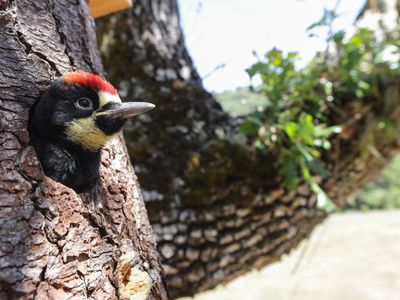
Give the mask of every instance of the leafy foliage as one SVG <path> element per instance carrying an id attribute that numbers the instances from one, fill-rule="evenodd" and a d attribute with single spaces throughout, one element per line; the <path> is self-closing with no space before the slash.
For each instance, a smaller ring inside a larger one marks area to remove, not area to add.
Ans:
<path id="1" fill-rule="evenodd" d="M 297 53 L 291 52 L 286 54 L 275 48 L 268 52 L 254 64 L 248 68 L 247 72 L 251 79 L 256 78 L 261 79 L 262 85 L 255 87 L 251 87 L 252 90 L 266 97 L 265 111 L 249 114 L 242 123 L 240 129 L 252 142 L 253 146 L 263 153 L 272 152 L 278 157 L 277 164 L 281 176 L 285 185 L 289 188 L 294 189 L 302 179 L 310 184 L 313 189 L 319 196 L 327 198 L 318 184 L 318 178 L 330 176 L 329 172 L 325 170 L 319 160 L 323 151 L 331 148 L 330 138 L 335 133 L 340 132 L 340 127 L 334 124 L 329 124 L 329 116 L 335 107 L 342 105 L 346 98 L 340 96 L 347 95 L 360 98 L 371 98 L 378 95 L 380 82 L 385 73 L 395 77 L 400 75 L 399 67 L 400 43 L 396 40 L 388 40 L 384 42 L 378 42 L 373 33 L 366 29 L 360 28 L 354 35 L 347 37 L 344 32 L 331 33 L 328 41 L 331 46 L 324 52 L 318 53 L 314 59 L 304 68 L 300 69 L 296 67 L 299 57 Z M 316 23 L 310 26 L 310 31 L 319 26 L 330 26 L 336 15 L 326 11 L 326 16 Z"/>

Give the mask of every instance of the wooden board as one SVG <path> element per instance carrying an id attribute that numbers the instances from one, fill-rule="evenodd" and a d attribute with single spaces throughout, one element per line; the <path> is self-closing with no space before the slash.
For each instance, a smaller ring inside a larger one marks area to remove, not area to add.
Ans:
<path id="1" fill-rule="evenodd" d="M 132 0 L 89 0 L 89 6 L 91 11 L 91 15 L 95 18 L 101 17 L 112 13 L 118 11 L 126 9 L 132 6 Z"/>

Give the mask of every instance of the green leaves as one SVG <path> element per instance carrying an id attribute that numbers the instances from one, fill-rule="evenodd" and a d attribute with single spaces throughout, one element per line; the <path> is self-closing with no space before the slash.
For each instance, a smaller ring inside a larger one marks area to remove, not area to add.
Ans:
<path id="1" fill-rule="evenodd" d="M 294 122 L 287 122 L 284 127 L 284 129 L 287 135 L 293 140 L 297 135 L 298 131 L 298 127 L 296 123 Z"/>
<path id="2" fill-rule="evenodd" d="M 307 181 L 318 196 L 320 208 L 329 212 L 336 208 L 318 184 L 317 178 L 328 178 L 330 174 L 319 161 L 323 151 L 329 151 L 331 147 L 330 137 L 341 131 L 340 126 L 332 126 L 326 123 L 338 112 L 337 108 L 345 98 L 366 98 L 372 96 L 379 91 L 379 83 L 384 73 L 400 75 L 400 41 L 394 40 L 378 43 L 370 30 L 360 28 L 354 35 L 347 37 L 344 31 L 332 32 L 332 25 L 337 16 L 334 10 L 326 10 L 322 18 L 307 29 L 309 33 L 326 26 L 328 47 L 326 52 L 320 53 L 303 69 L 296 68 L 299 57 L 296 52 L 285 53 L 279 49 L 273 48 L 262 58 L 246 70 L 250 78 L 259 77 L 263 84 L 251 88 L 267 98 L 264 111 L 251 114 L 242 123 L 239 130 L 252 140 L 253 147 L 264 153 L 269 152 L 275 154 L 278 159 L 275 164 L 286 188 L 295 189 L 300 181 Z"/>
<path id="3" fill-rule="evenodd" d="M 260 93 L 264 93 L 268 100 L 268 104 L 264 112 L 251 114 L 243 121 L 240 127 L 240 131 L 253 139 L 254 147 L 264 153 L 276 151 L 278 144 L 285 149 L 279 148 L 283 152 L 278 154 L 280 158 L 277 162 L 280 174 L 286 187 L 294 190 L 301 179 L 313 183 L 315 174 L 325 177 L 330 174 L 318 163 L 318 159 L 321 155 L 320 149 L 328 150 L 330 146 L 329 138 L 333 133 L 338 132 L 338 127 L 328 127 L 321 123 L 321 119 L 312 116 L 319 115 L 327 100 L 333 97 L 333 83 L 325 79 L 321 81 L 319 77 L 321 73 L 320 64 L 298 71 L 295 66 L 299 56 L 294 52 L 286 54 L 279 50 L 274 48 L 265 55 L 265 60 L 261 60 L 249 68 L 247 72 L 250 77 L 259 76 L 262 80 L 262 84 L 258 89 Z"/>
<path id="4" fill-rule="evenodd" d="M 266 94 L 270 103 L 270 106 L 273 110 L 269 117 L 275 118 L 273 111 L 277 110 L 279 107 L 279 103 L 282 99 L 282 97 L 298 78 L 296 69 L 295 68 L 295 63 L 299 58 L 297 53 L 293 52 L 289 53 L 286 55 L 280 50 L 274 48 L 265 54 L 265 59 L 254 64 L 246 70 L 251 80 L 255 75 L 260 77 L 263 83 L 260 88 L 262 92 Z"/>
<path id="5" fill-rule="evenodd" d="M 262 121 L 254 115 L 251 115 L 247 117 L 246 118 L 241 124 L 240 127 L 240 131 L 244 134 L 249 136 L 253 136 L 257 135 L 258 132 L 260 127 L 264 126 L 263 125 Z"/>
<path id="6" fill-rule="evenodd" d="M 312 173 L 320 175 L 323 177 L 329 176 L 329 172 L 324 169 L 317 161 L 321 154 L 318 148 L 322 148 L 326 150 L 330 150 L 330 143 L 328 139 L 332 134 L 339 131 L 339 127 L 335 126 L 326 128 L 325 125 L 315 125 L 313 117 L 309 114 L 301 113 L 296 122 L 291 121 L 284 124 L 284 130 L 291 142 L 290 151 L 287 151 L 284 159 L 290 161 L 290 164 L 296 164 L 299 166 L 303 179 L 313 184 L 314 181 Z M 293 183 L 293 179 L 287 179 L 288 182 Z M 293 169 L 288 176 L 292 176 Z"/>
<path id="7" fill-rule="evenodd" d="M 318 198 L 317 203 L 317 207 L 326 212 L 329 213 L 336 211 L 337 209 L 336 205 L 334 203 L 328 196 L 321 188 L 317 183 L 313 182 L 311 184 L 311 188 L 313 192 L 317 194 Z"/>
<path id="8" fill-rule="evenodd" d="M 314 133 L 315 127 L 313 123 L 313 119 L 311 115 L 303 113 L 301 113 L 296 122 L 288 122 L 284 125 L 285 131 L 288 136 L 292 142 L 296 143 L 296 142 L 310 145 L 314 145 Z"/>
<path id="9" fill-rule="evenodd" d="M 286 187 L 290 189 L 295 189 L 297 186 L 299 182 L 298 171 L 298 164 L 296 156 L 296 154 L 291 152 L 293 151 L 289 149 L 290 150 L 283 150 L 283 158 L 284 158 L 282 162 L 279 170 L 279 174 L 283 177 L 283 182 Z"/>

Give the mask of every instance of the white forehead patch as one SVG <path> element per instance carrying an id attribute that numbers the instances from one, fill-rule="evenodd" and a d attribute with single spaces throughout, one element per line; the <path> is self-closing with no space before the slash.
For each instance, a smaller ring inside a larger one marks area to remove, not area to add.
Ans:
<path id="1" fill-rule="evenodd" d="M 99 108 L 101 108 L 109 103 L 123 103 L 118 95 L 114 95 L 103 91 L 99 91 L 98 93 L 99 97 Z"/>

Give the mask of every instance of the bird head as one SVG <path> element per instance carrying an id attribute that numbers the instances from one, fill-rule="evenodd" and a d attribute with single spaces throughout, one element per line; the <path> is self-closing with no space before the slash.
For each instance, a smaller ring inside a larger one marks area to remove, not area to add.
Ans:
<path id="1" fill-rule="evenodd" d="M 94 151 L 98 151 L 111 139 L 119 132 L 128 118 L 145 112 L 155 107 L 153 104 L 146 102 L 122 102 L 116 90 L 109 82 L 98 76 L 93 74 L 81 71 L 67 73 L 62 77 L 54 81 L 41 98 L 34 108 L 31 115 L 31 122 L 30 126 L 44 137 L 49 138 L 53 138 L 75 144 L 87 150 Z"/>

